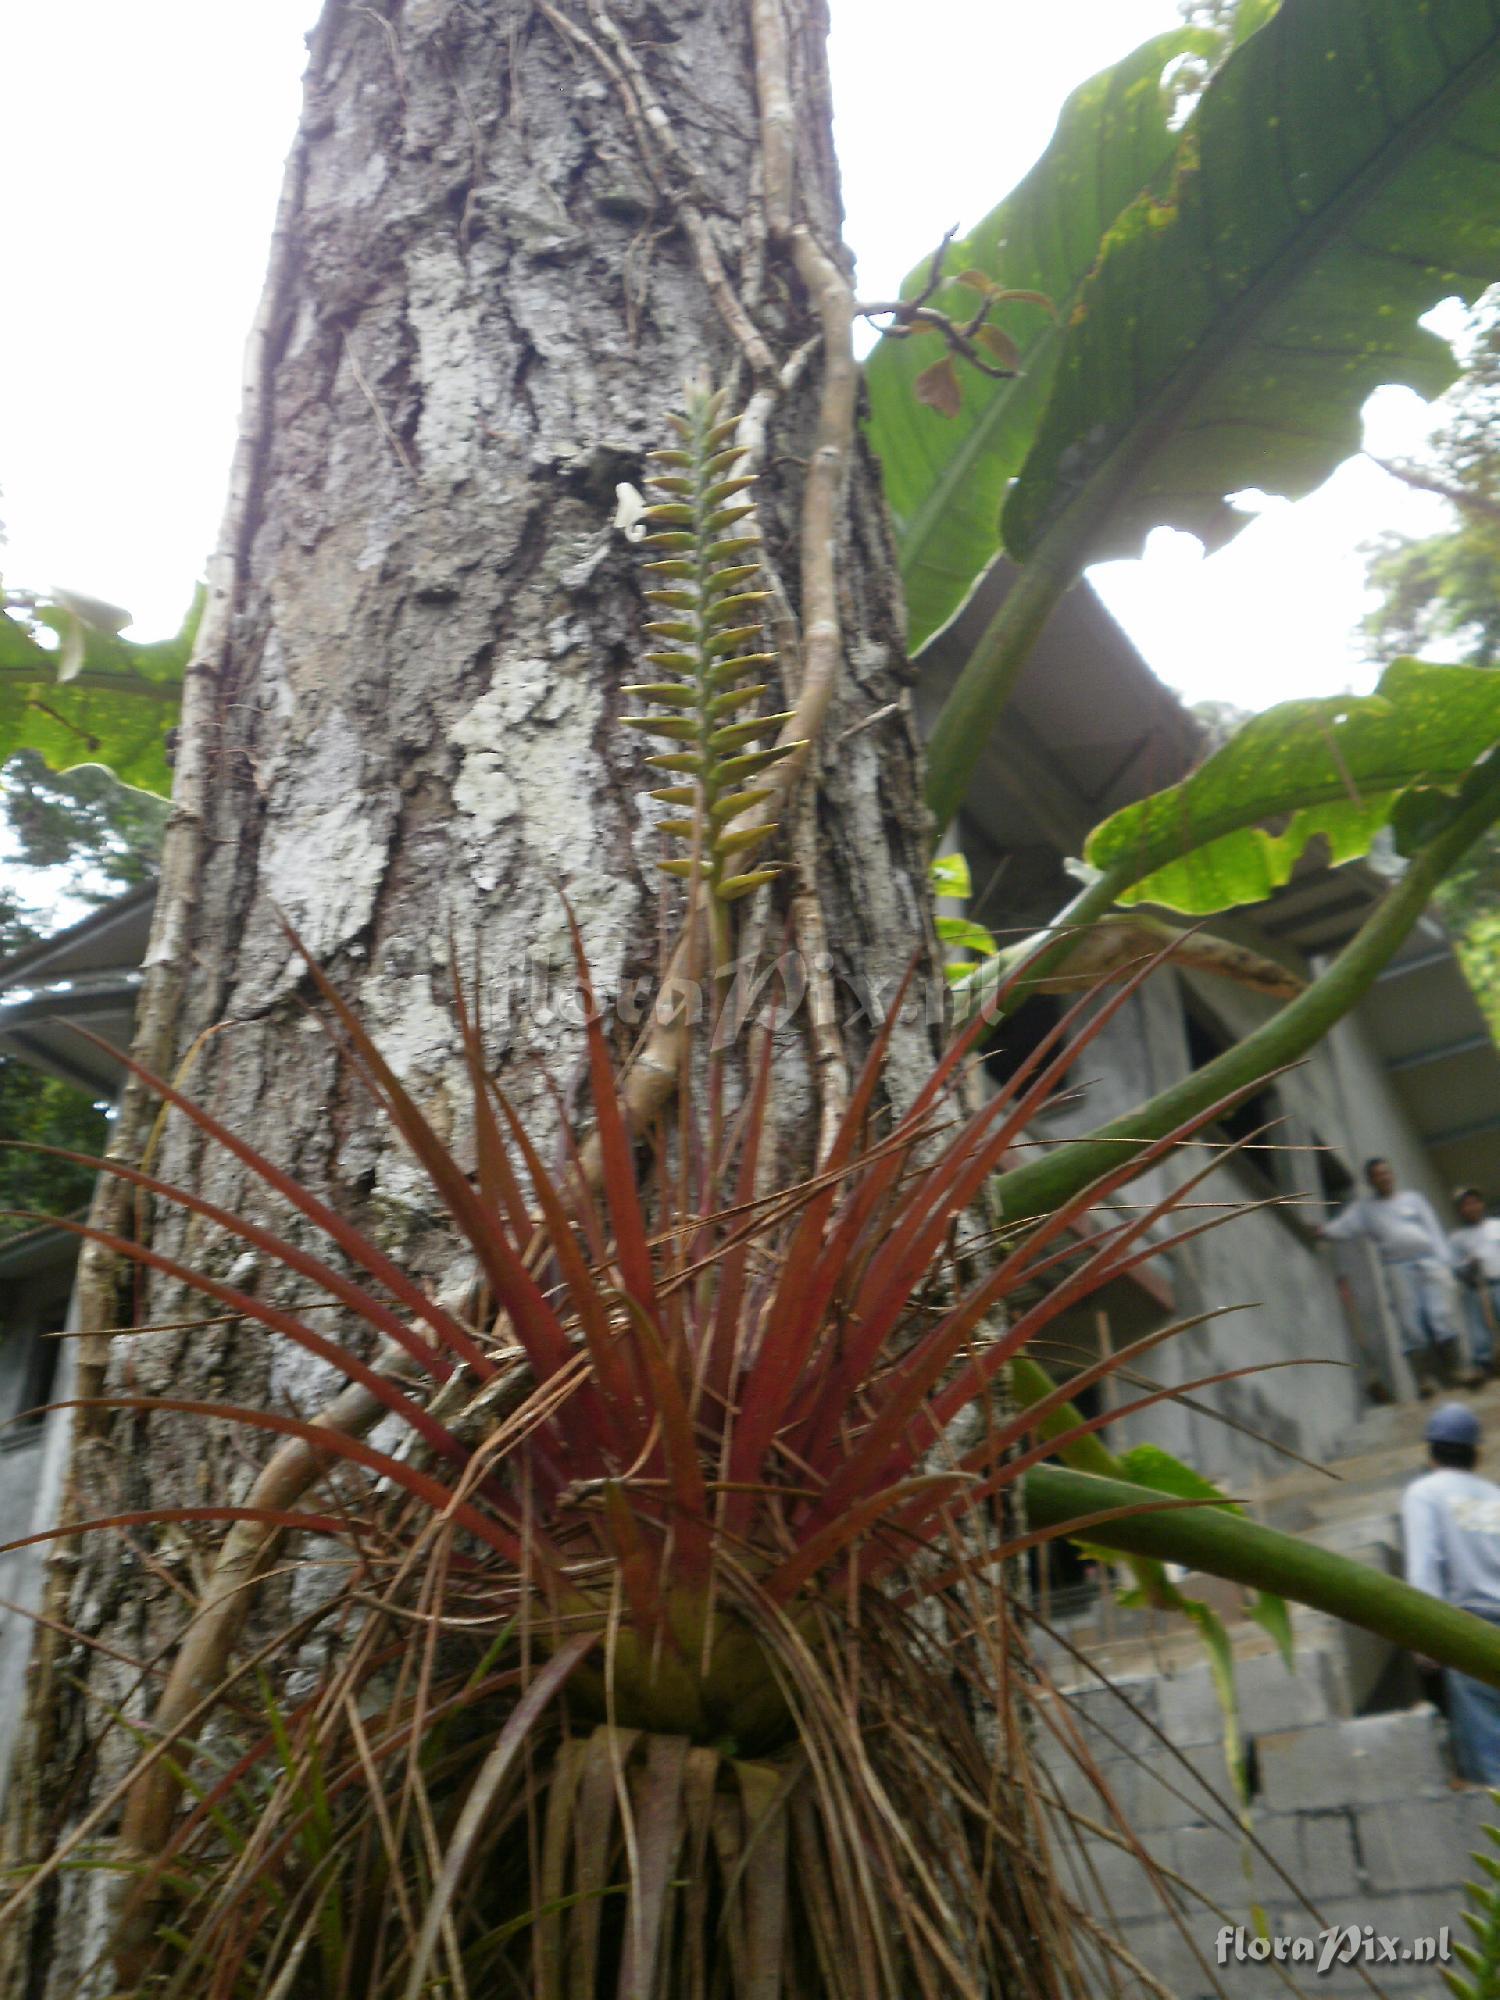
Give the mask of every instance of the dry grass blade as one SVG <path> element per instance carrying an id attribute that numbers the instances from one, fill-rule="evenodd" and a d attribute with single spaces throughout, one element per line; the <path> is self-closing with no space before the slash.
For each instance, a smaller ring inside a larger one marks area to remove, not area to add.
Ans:
<path id="1" fill-rule="evenodd" d="M 405 2000 L 421 2000 L 424 1982 L 451 1904 L 459 1888 L 471 1850 L 500 1789 L 524 1753 L 530 1731 L 602 1635 L 591 1631 L 565 1641 L 519 1700 L 474 1781 L 445 1854 L 441 1871 L 433 1887 L 405 1989 Z"/>

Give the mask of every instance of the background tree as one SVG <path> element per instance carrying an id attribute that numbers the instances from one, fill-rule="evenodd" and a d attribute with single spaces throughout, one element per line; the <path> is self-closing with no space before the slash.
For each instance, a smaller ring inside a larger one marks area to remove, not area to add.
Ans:
<path id="1" fill-rule="evenodd" d="M 78 914 L 153 876 L 168 808 L 164 800 L 121 784 L 104 766 L 80 766 L 62 775 L 49 769 L 36 751 L 18 751 L 0 771 L 0 842 L 9 850 L 0 887 L 0 961 L 43 939 L 59 927 L 59 910 Z M 0 1135 L 94 1154 L 102 1150 L 108 1126 L 105 1110 L 85 1093 L 0 1054 Z M 64 1213 L 87 1204 L 94 1180 L 87 1170 L 9 1150 L 0 1153 L 0 1207 Z M 0 1235 L 25 1225 L 0 1219 Z"/>
<path id="2" fill-rule="evenodd" d="M 1458 658 L 1480 668 L 1500 666 L 1500 293 L 1491 293 L 1474 309 L 1462 344 L 1465 372 L 1446 400 L 1447 413 L 1418 459 L 1390 468 L 1409 484 L 1446 502 L 1449 524 L 1427 537 L 1387 536 L 1370 552 L 1369 579 L 1377 598 L 1364 624 L 1373 657 L 1385 662 L 1405 653 Z M 1439 908 L 1453 930 L 1464 967 L 1495 1027 L 1500 1030 L 1500 846 L 1492 834 L 1457 868 L 1438 893 Z"/>

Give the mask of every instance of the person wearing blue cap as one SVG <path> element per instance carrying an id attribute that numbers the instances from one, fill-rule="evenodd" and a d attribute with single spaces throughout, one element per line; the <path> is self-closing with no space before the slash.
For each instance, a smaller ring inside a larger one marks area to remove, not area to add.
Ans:
<path id="1" fill-rule="evenodd" d="M 1500 1487 L 1476 1474 L 1482 1428 L 1473 1411 L 1461 1403 L 1445 1403 L 1432 1413 L 1425 1432 L 1432 1469 L 1415 1479 L 1402 1498 L 1407 1581 L 1417 1588 L 1500 1625 Z M 1443 1670 L 1455 1764 L 1460 1779 L 1489 1786 L 1500 1784 L 1500 1690 L 1450 1669 Z"/>

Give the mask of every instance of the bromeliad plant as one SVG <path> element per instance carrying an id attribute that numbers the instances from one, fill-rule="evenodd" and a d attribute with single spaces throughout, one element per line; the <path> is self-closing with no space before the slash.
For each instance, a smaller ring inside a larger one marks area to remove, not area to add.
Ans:
<path id="1" fill-rule="evenodd" d="M 1053 1990 L 1074 1920 L 1046 1871 L 1012 1711 L 1014 1665 L 1000 1565 L 1028 1542 L 1001 1503 L 1051 1445 L 1025 1442 L 1061 1396 L 1016 1417 L 991 1397 L 1009 1360 L 1061 1312 L 1154 1253 L 1176 1196 L 1086 1234 L 1088 1214 L 1139 1166 L 1122 1166 L 1023 1234 L 987 1247 L 955 1237 L 995 1165 L 1126 994 L 1079 1006 L 994 1099 L 966 1111 L 961 1090 L 977 1021 L 903 1112 L 881 1116 L 887 1020 L 819 1172 L 768 1194 L 760 1187 L 773 1040 L 767 1033 L 734 1105 L 726 1057 L 710 1058 L 701 1119 L 687 1099 L 640 1169 L 598 1005 L 579 949 L 598 1170 L 574 1143 L 556 1173 L 487 1069 L 480 1023 L 458 997 L 476 1144 L 472 1183 L 325 975 L 309 966 L 349 1061 L 421 1164 L 483 1275 L 491 1309 L 465 1317 L 429 1297 L 362 1232 L 171 1084 L 141 1080 L 338 1249 L 337 1262 L 294 1235 L 117 1162 L 103 1168 L 258 1254 L 279 1280 L 255 1293 L 152 1247 L 70 1225 L 349 1377 L 345 1408 L 319 1420 L 175 1398 L 111 1402 L 197 1423 L 230 1420 L 283 1441 L 246 1503 L 113 1517 L 98 1527 L 229 1520 L 230 1535 L 151 1715 L 113 1856 L 132 1884 L 114 1949 L 119 1980 L 134 1993 L 237 1995 L 499 1993 L 676 2000 L 681 1995 L 899 1996 Z M 291 1566 L 325 1581 L 314 1610 L 244 1634 L 255 1585 L 286 1535 L 318 1538 Z M 336 1664 L 307 1684 L 307 1646 L 318 1629 L 342 1633 Z M 90 1824 L 19 1893 L 89 1850 Z M 298 1509 L 310 1454 L 324 1474 L 325 1502 Z M 357 1433 L 392 1418 L 402 1441 L 380 1448 Z M 341 1312 L 342 1335 L 315 1324 L 312 1308 Z"/>

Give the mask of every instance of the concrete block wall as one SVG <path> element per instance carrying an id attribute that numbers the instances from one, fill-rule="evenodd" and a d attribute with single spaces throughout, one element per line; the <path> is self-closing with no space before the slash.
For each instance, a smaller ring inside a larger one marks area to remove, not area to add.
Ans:
<path id="1" fill-rule="evenodd" d="M 1275 1967 L 1250 1960 L 1217 1964 L 1216 1939 L 1225 1920 L 1254 1937 L 1252 1905 L 1264 1908 L 1273 1937 L 1318 1936 L 1325 1926 L 1366 1926 L 1405 1945 L 1448 1929 L 1450 1941 L 1465 1941 L 1463 1884 L 1476 1874 L 1472 1850 L 1495 1851 L 1482 1829 L 1500 1814 L 1484 1791 L 1453 1791 L 1444 1719 L 1429 1705 L 1359 1718 L 1349 1715 L 1346 1673 L 1336 1654 L 1303 1651 L 1295 1676 L 1270 1652 L 1237 1662 L 1242 1723 L 1252 1760 L 1252 1831 L 1263 1852 L 1248 1851 L 1231 1810 L 1220 1714 L 1205 1666 L 1118 1683 L 1132 1707 L 1105 1688 L 1084 1689 L 1070 1696 L 1071 1712 L 1123 1824 L 1134 1831 L 1147 1858 L 1088 1832 L 1071 1855 L 1067 1837 L 1059 1842 L 1060 1866 L 1079 1896 L 1142 1965 L 1182 2000 L 1212 1992 L 1195 1947 L 1230 2000 L 1265 2000 L 1286 1990 Z M 1043 1729 L 1038 1749 L 1067 1805 L 1110 1827 L 1114 1819 L 1098 1792 Z M 1440 1966 L 1397 1960 L 1363 1968 L 1393 2000 L 1447 2000 Z M 1357 1965 L 1337 1965 L 1319 1977 L 1307 1963 L 1283 1966 L 1309 1992 L 1336 2000 L 1370 1991 Z M 1213 1899 L 1223 1918 L 1173 1883 L 1172 1874 Z M 1145 1984 L 1121 1973 L 1125 1995 L 1145 1994 Z"/>

